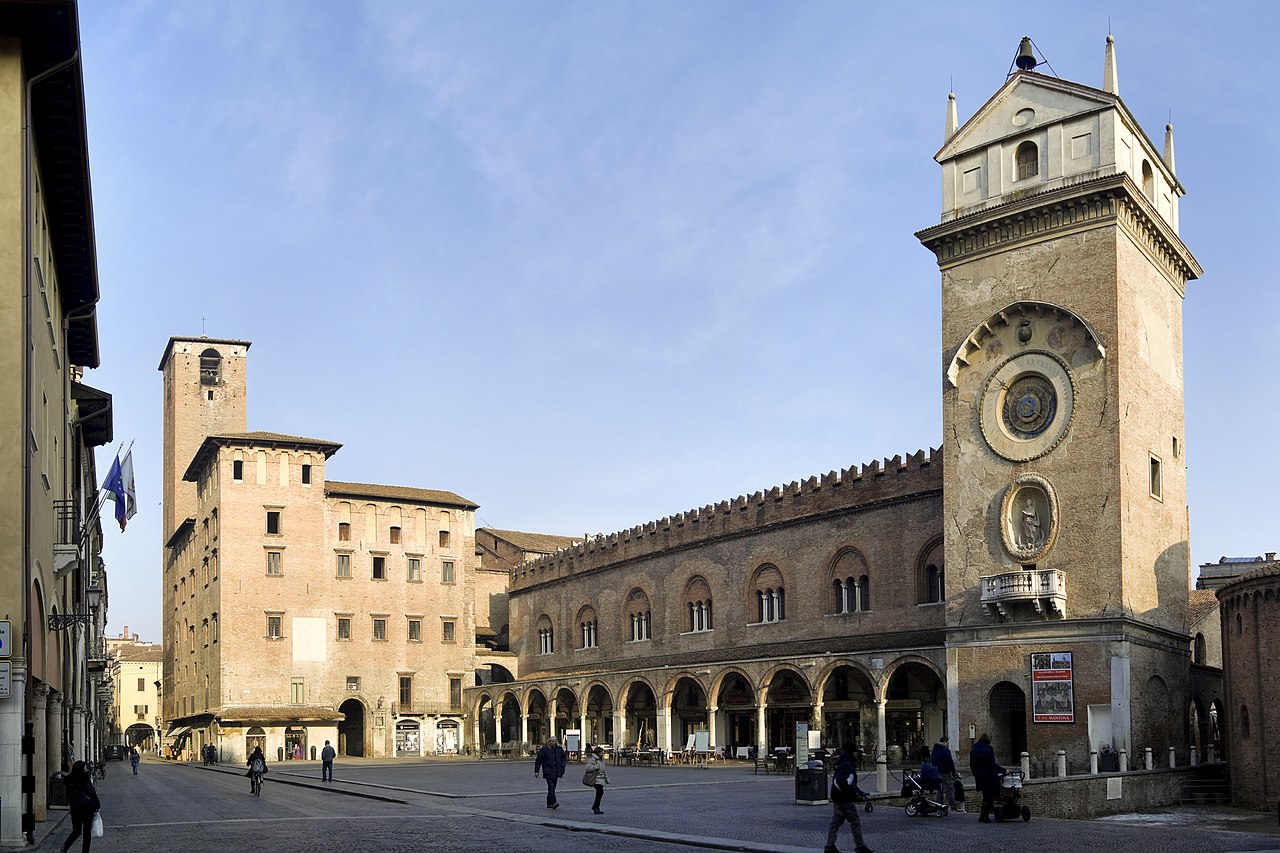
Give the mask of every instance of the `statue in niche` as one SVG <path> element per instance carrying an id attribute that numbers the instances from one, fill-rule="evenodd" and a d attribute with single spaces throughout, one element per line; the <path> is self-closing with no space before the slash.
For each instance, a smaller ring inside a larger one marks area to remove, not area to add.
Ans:
<path id="1" fill-rule="evenodd" d="M 1028 494 L 1024 500 L 1023 507 L 1021 511 L 1021 527 L 1022 535 L 1020 545 L 1025 548 L 1036 548 L 1043 542 L 1043 536 L 1039 514 L 1032 497 Z"/>

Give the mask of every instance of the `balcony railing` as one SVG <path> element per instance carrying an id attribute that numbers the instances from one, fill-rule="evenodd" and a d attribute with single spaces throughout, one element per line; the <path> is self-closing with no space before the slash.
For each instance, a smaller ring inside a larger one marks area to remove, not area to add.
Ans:
<path id="1" fill-rule="evenodd" d="M 54 502 L 56 529 L 56 539 L 54 547 L 54 566 L 55 576 L 60 578 L 80 566 L 80 548 L 82 533 L 80 523 L 78 506 L 74 500 L 59 500 Z"/>
<path id="2" fill-rule="evenodd" d="M 1067 603 L 1066 578 L 1064 571 L 1052 569 L 1033 569 L 1013 571 L 981 578 L 981 602 L 988 611 L 1005 619 L 1015 618 L 1020 612 L 1032 611 L 1043 618 L 1052 616 L 1064 617 Z"/>

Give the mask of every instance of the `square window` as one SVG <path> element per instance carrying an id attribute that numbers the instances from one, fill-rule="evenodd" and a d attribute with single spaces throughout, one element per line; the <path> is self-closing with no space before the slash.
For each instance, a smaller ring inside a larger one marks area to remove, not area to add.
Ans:
<path id="1" fill-rule="evenodd" d="M 442 642 L 455 642 L 455 622 L 448 620 L 442 622 Z"/>
<path id="2" fill-rule="evenodd" d="M 266 514 L 266 533 L 269 535 L 281 535 L 281 512 L 277 510 L 268 510 Z"/>
<path id="3" fill-rule="evenodd" d="M 411 582 L 416 582 L 420 580 L 420 559 L 410 557 L 407 561 L 407 579 Z"/>
<path id="4" fill-rule="evenodd" d="M 444 548 L 449 547 L 450 539 L 450 534 L 448 530 L 441 530 L 439 533 L 439 547 Z"/>
<path id="5" fill-rule="evenodd" d="M 390 544 L 399 544 L 401 540 L 401 528 L 397 526 L 391 526 L 389 533 Z"/>
<path id="6" fill-rule="evenodd" d="M 243 481 L 243 460 L 233 460 L 233 480 L 238 481 Z"/>
<path id="7" fill-rule="evenodd" d="M 282 576 L 282 553 L 278 551 L 268 551 L 266 554 L 267 561 L 266 566 L 266 573 L 270 576 Z"/>
<path id="8" fill-rule="evenodd" d="M 413 681 L 412 676 L 399 676 L 399 703 L 401 712 L 412 709 L 413 685 Z"/>
<path id="9" fill-rule="evenodd" d="M 462 679 L 458 677 L 452 677 L 449 679 L 450 699 L 450 705 L 451 709 L 458 709 L 462 707 Z"/>
<path id="10" fill-rule="evenodd" d="M 301 481 L 303 485 L 311 485 L 311 464 L 302 464 L 301 469 Z"/>
<path id="11" fill-rule="evenodd" d="M 1150 493 L 1151 497 L 1162 500 L 1162 481 L 1161 460 L 1153 455 L 1149 459 L 1150 466 L 1149 470 L 1150 478 Z"/>
<path id="12" fill-rule="evenodd" d="M 338 617 L 337 622 L 337 639 L 342 640 L 351 640 L 351 619 L 348 617 Z"/>
<path id="13" fill-rule="evenodd" d="M 304 679 L 300 678 L 291 678 L 291 704 L 299 705 L 305 703 L 305 694 Z"/>
<path id="14" fill-rule="evenodd" d="M 336 554 L 336 575 L 340 578 L 350 578 L 350 554 Z"/>
<path id="15" fill-rule="evenodd" d="M 350 523 L 346 522 L 340 522 L 338 525 L 338 537 L 339 541 L 350 541 Z"/>
<path id="16" fill-rule="evenodd" d="M 385 641 L 387 638 L 386 623 L 386 618 L 373 618 L 373 639 L 376 641 Z"/>
<path id="17" fill-rule="evenodd" d="M 421 642 L 421 620 L 417 619 L 408 619 L 408 637 L 409 641 L 417 642 Z"/>
<path id="18" fill-rule="evenodd" d="M 372 578 L 378 580 L 386 580 L 386 558 L 383 556 L 372 556 Z"/>
<path id="19" fill-rule="evenodd" d="M 267 615 L 267 637 L 270 639 L 282 639 L 282 617 L 278 615 Z"/>
<path id="20" fill-rule="evenodd" d="M 442 561 L 442 583 L 451 584 L 455 582 L 454 563 L 451 561 Z"/>
<path id="21" fill-rule="evenodd" d="M 346 689 L 349 691 L 359 691 L 361 680 L 359 676 L 346 676 Z"/>

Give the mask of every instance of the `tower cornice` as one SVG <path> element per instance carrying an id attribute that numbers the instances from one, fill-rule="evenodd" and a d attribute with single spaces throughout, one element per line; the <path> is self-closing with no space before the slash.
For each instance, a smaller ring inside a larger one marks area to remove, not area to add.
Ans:
<path id="1" fill-rule="evenodd" d="M 1126 172 L 1093 178 L 1022 197 L 916 232 L 916 237 L 934 253 L 942 270 L 1018 247 L 1111 225 L 1119 225 L 1166 275 L 1181 297 L 1185 295 L 1185 282 L 1199 278 L 1204 271 L 1171 226 L 1159 214 Z"/>

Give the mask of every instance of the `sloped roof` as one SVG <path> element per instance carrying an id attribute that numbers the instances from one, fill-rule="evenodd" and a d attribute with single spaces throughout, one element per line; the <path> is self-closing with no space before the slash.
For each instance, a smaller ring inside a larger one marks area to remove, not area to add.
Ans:
<path id="1" fill-rule="evenodd" d="M 582 541 L 582 537 L 576 537 L 487 528 L 480 529 L 508 543 L 523 551 L 545 554 L 549 554 Z"/>
<path id="2" fill-rule="evenodd" d="M 345 721 L 345 714 L 335 710 L 331 706 L 314 704 L 291 705 L 232 705 L 223 707 L 216 713 L 223 723 L 238 722 L 257 724 L 269 722 L 324 721 Z"/>
<path id="3" fill-rule="evenodd" d="M 1188 624 L 1195 625 L 1213 612 L 1218 607 L 1218 599 L 1215 591 L 1210 589 L 1193 589 L 1189 591 Z"/>
<path id="4" fill-rule="evenodd" d="M 327 480 L 325 486 L 326 496 L 341 495 L 423 503 L 458 507 L 466 509 L 477 509 L 479 505 L 450 491 L 372 484 L 346 482 Z"/>
<path id="5" fill-rule="evenodd" d="M 274 448 L 283 446 L 300 449 L 311 449 L 324 454 L 326 459 L 343 446 L 337 442 L 265 431 L 255 431 L 242 433 L 230 433 L 207 436 L 184 473 L 183 480 L 195 482 L 198 472 L 216 452 L 218 447 L 233 446 L 255 446 L 266 445 Z"/>

